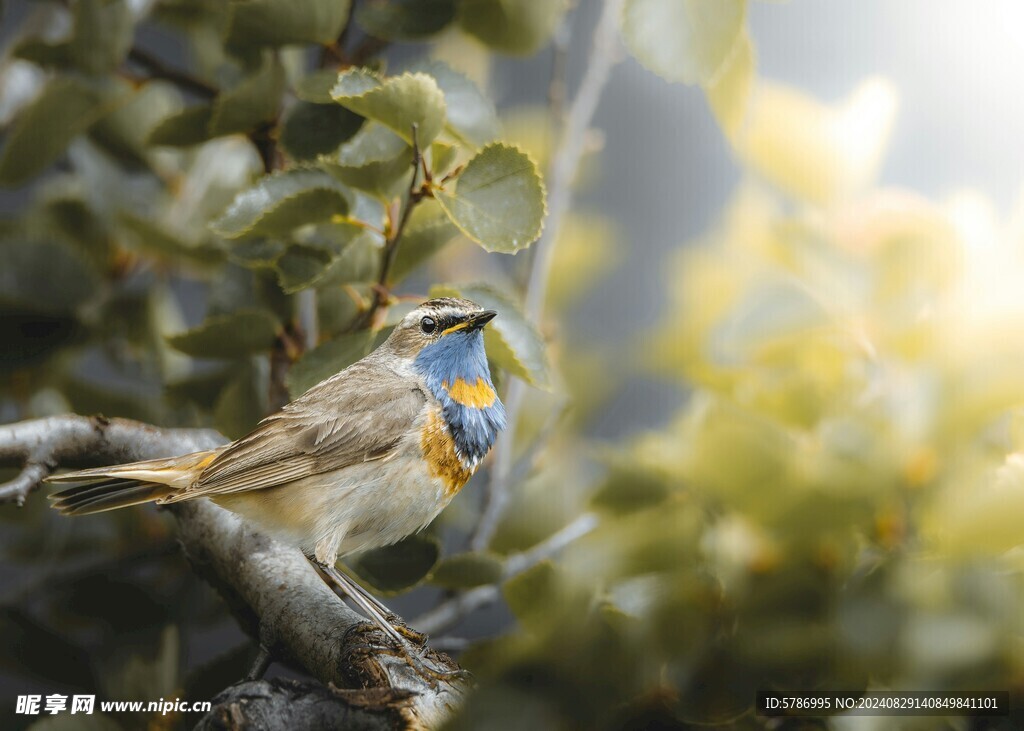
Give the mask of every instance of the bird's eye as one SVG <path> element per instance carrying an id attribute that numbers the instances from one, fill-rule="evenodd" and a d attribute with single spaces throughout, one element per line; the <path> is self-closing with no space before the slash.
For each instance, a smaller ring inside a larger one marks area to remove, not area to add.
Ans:
<path id="1" fill-rule="evenodd" d="M 420 323 L 422 331 L 426 334 L 431 334 L 436 328 L 436 323 L 434 319 L 428 316 L 422 318 Z"/>

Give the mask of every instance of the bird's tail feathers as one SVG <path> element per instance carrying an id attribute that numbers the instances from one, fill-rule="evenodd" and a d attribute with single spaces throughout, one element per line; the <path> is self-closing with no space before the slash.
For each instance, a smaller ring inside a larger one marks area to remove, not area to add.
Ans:
<path id="1" fill-rule="evenodd" d="M 48 496 L 53 502 L 52 507 L 68 515 L 90 514 L 158 500 L 174 495 L 191 485 L 201 470 L 215 458 L 219 451 L 205 451 L 174 458 L 151 460 L 121 465 L 84 470 L 52 476 L 46 481 L 82 483 Z"/>

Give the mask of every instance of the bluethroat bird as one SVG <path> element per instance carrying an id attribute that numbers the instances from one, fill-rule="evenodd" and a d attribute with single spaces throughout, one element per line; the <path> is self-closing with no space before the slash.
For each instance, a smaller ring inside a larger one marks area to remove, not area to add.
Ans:
<path id="1" fill-rule="evenodd" d="M 463 298 L 430 299 L 408 314 L 375 351 L 318 385 L 261 422 L 251 433 L 219 449 L 175 457 L 74 472 L 51 477 L 51 481 L 83 483 L 52 495 L 53 507 L 68 515 L 90 514 L 149 502 L 165 504 L 204 497 L 239 515 L 278 540 L 299 547 L 324 576 L 353 601 L 414 660 L 393 615 L 377 599 L 335 568 L 339 556 L 392 544 L 428 525 L 471 478 L 506 423 L 505 411 L 493 385 L 484 348 L 483 327 L 497 315 Z"/>

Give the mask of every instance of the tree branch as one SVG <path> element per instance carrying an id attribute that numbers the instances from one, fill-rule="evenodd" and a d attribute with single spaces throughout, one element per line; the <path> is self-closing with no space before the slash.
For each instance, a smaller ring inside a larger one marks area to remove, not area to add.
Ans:
<path id="1" fill-rule="evenodd" d="M 507 558 L 501 581 L 497 584 L 480 586 L 457 595 L 442 603 L 415 619 L 413 624 L 418 630 L 428 634 L 442 632 L 459 622 L 462 618 L 479 608 L 498 600 L 501 594 L 500 584 L 551 558 L 576 540 L 593 530 L 598 522 L 597 516 L 591 513 L 584 513 L 551 536 L 527 551 L 511 555 Z"/>
<path id="2" fill-rule="evenodd" d="M 529 321 L 539 322 L 550 273 L 554 245 L 561 230 L 562 222 L 572 203 L 572 186 L 583 152 L 588 129 L 611 70 L 620 58 L 618 31 L 624 0 L 605 0 L 593 37 L 591 50 L 583 79 L 566 116 L 558 147 L 551 162 L 548 190 L 548 215 L 541 238 L 533 245 L 531 266 L 525 293 L 524 313 Z M 509 475 L 513 466 L 515 428 L 525 392 L 525 385 L 521 380 L 512 379 L 505 400 L 508 428 L 499 435 L 495 448 L 496 452 L 488 486 L 484 509 L 472 541 L 473 549 L 481 550 L 489 544 L 508 500 Z"/>
<path id="3" fill-rule="evenodd" d="M 194 568 L 217 588 L 242 626 L 277 658 L 296 664 L 321 682 L 346 687 L 377 687 L 410 694 L 409 703 L 400 709 L 405 725 L 439 726 L 463 698 L 465 686 L 455 681 L 430 685 L 399 656 L 393 656 L 381 632 L 339 600 L 313 570 L 300 551 L 275 542 L 248 527 L 239 518 L 204 499 L 169 506 L 177 521 L 179 541 Z M 20 466 L 29 462 L 77 468 L 172 456 L 223 445 L 224 438 L 212 430 L 159 428 L 127 420 L 69 415 L 0 426 L 0 466 Z M 427 648 L 423 660 L 442 672 L 458 668 L 451 659 Z"/>
<path id="4" fill-rule="evenodd" d="M 383 248 L 381 266 L 371 303 L 368 309 L 354 321 L 350 331 L 359 330 L 371 326 L 378 311 L 388 300 L 388 280 L 397 252 L 399 244 L 414 208 L 429 194 L 427 186 L 430 181 L 429 172 L 426 168 L 418 142 L 418 127 L 413 123 L 412 130 L 412 174 L 405 202 L 398 217 L 398 222 L 391 226 Z M 418 183 L 421 164 L 424 172 L 424 183 Z"/>
<path id="5" fill-rule="evenodd" d="M 281 679 L 267 681 L 250 681 L 231 686 L 213 699 L 213 708 L 195 725 L 195 731 L 233 731 L 237 729 L 269 729 L 273 728 L 306 729 L 358 729 L 362 731 L 386 731 L 407 726 L 402 714 L 411 702 L 410 694 L 387 689 L 343 690 L 328 686 Z"/>

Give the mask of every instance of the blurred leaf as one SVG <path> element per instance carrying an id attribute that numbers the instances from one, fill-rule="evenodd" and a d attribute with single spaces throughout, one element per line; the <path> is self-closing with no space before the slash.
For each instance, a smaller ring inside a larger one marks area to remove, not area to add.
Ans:
<path id="1" fill-rule="evenodd" d="M 723 67 L 739 38 L 744 25 L 746 10 L 746 0 L 627 0 L 623 17 L 623 36 L 630 50 L 642 64 L 667 80 L 691 84 L 712 82 Z"/>
<path id="2" fill-rule="evenodd" d="M 502 593 L 509 607 L 516 619 L 525 630 L 530 631 L 542 630 L 547 626 L 549 614 L 547 607 L 551 606 L 551 597 L 557 594 L 559 578 L 551 560 L 546 560 L 510 579 L 502 587 Z"/>
<path id="3" fill-rule="evenodd" d="M 397 284 L 417 268 L 432 257 L 454 239 L 458 234 L 458 230 L 449 219 L 424 205 L 419 205 L 413 212 L 404 232 L 390 272 L 389 287 Z"/>
<path id="4" fill-rule="evenodd" d="M 125 211 L 118 214 L 118 221 L 130 234 L 135 245 L 141 250 L 157 255 L 167 261 L 176 263 L 183 259 L 200 265 L 210 265 L 222 262 L 224 258 L 224 252 L 215 246 L 205 243 L 194 244 L 183 240 L 172 232 L 161 226 L 148 217 L 142 217 Z"/>
<path id="5" fill-rule="evenodd" d="M 320 345 L 307 353 L 290 368 L 287 377 L 287 387 L 292 398 L 296 398 L 315 385 L 338 373 L 369 353 L 374 337 L 373 333 L 367 330 L 362 330 L 354 333 L 343 335 Z"/>
<path id="6" fill-rule="evenodd" d="M 219 235 L 231 239 L 249 235 L 272 235 L 285 234 L 302 225 L 328 220 L 337 215 L 348 213 L 348 201 L 345 192 L 331 176 L 317 170 L 307 169 L 294 169 L 262 178 L 252 187 L 237 194 L 228 209 L 209 226 Z"/>
<path id="7" fill-rule="evenodd" d="M 418 584 L 427 576 L 438 560 L 440 549 L 437 539 L 422 533 L 416 533 L 394 544 L 355 555 L 348 563 L 353 572 L 379 591 L 390 593 L 395 593 L 407 590 Z"/>
<path id="8" fill-rule="evenodd" d="M 435 568 L 430 578 L 430 583 L 446 589 L 468 589 L 483 585 L 499 583 L 502 577 L 504 564 L 502 558 L 495 554 L 480 552 L 472 552 L 458 554 L 442 559 Z"/>
<path id="9" fill-rule="evenodd" d="M 444 95 L 447 112 L 447 121 L 446 128 L 462 142 L 468 146 L 476 148 L 493 141 L 498 135 L 499 127 L 497 115 L 493 102 L 483 94 L 469 78 L 439 61 L 420 61 L 408 68 L 408 72 L 429 74 L 434 79 Z"/>
<path id="10" fill-rule="evenodd" d="M 343 144 L 334 158 L 321 158 L 321 165 L 333 176 L 346 185 L 370 192 L 385 198 L 390 198 L 397 180 L 404 175 L 411 175 L 412 150 L 405 141 L 385 127 L 376 123 L 365 123 L 353 138 Z"/>
<path id="11" fill-rule="evenodd" d="M 19 306 L 32 311 L 48 313 L 72 313 L 99 289 L 99 275 L 83 255 L 72 247 L 50 239 L 18 238 L 0 239 L 0 258 L 3 262 L 0 272 L 0 303 Z"/>
<path id="12" fill-rule="evenodd" d="M 247 77 L 236 86 L 228 91 L 221 92 L 214 101 L 209 127 L 212 136 L 250 132 L 261 124 L 275 119 L 281 104 L 281 96 L 284 90 L 285 78 L 283 67 L 275 56 L 268 54 L 257 72 Z"/>
<path id="13" fill-rule="evenodd" d="M 85 327 L 70 314 L 46 314 L 22 307 L 3 305 L 0 309 L 0 338 L 5 345 L 0 351 L 0 372 L 22 369 L 37 364 L 58 349 L 83 340 L 86 333 Z"/>
<path id="14" fill-rule="evenodd" d="M 168 341 L 171 346 L 188 355 L 205 358 L 233 358 L 267 350 L 273 345 L 279 330 L 279 324 L 276 318 L 265 310 L 250 309 L 237 311 L 232 314 L 210 317 L 197 327 L 186 332 L 168 337 Z"/>
<path id="15" fill-rule="evenodd" d="M 9 133 L 0 156 L 0 185 L 19 185 L 43 170 L 63 153 L 72 139 L 84 131 L 119 102 L 117 97 L 108 95 L 80 80 L 68 77 L 54 77 L 28 106 L 22 109 Z"/>
<path id="16" fill-rule="evenodd" d="M 545 3 L 532 0 L 462 0 L 459 5 L 458 20 L 462 29 L 495 50 L 515 55 L 530 55 L 546 45 L 554 33 L 568 6 L 566 0 L 549 0 Z"/>
<path id="17" fill-rule="evenodd" d="M 312 247 L 299 245 L 291 245 L 277 261 L 278 280 L 284 292 L 288 294 L 292 294 L 313 284 L 326 270 L 332 259 L 330 255 L 320 249 Z"/>
<path id="18" fill-rule="evenodd" d="M 898 101 L 896 91 L 888 81 L 876 78 L 862 82 L 841 104 L 831 108 L 797 90 L 778 84 L 761 83 L 755 89 L 745 123 L 734 141 L 739 156 L 746 164 L 788 193 L 811 203 L 823 204 L 860 190 L 871 181 L 880 165 L 893 127 Z"/>
<path id="19" fill-rule="evenodd" d="M 499 142 L 487 146 L 471 159 L 457 179 L 453 190 L 434 189 L 434 195 L 451 220 L 469 237 L 488 251 L 514 253 L 535 241 L 540 235 L 546 210 L 545 188 L 535 165 L 526 154 L 514 147 Z"/>
<path id="20" fill-rule="evenodd" d="M 363 69 L 352 69 L 341 74 L 331 93 L 334 100 L 355 113 L 384 125 L 411 144 L 413 124 L 417 125 L 417 140 L 421 148 L 433 141 L 444 125 L 446 112 L 445 97 L 432 77 L 422 73 L 408 73 L 383 79 Z"/>
<path id="21" fill-rule="evenodd" d="M 243 48 L 249 46 L 281 46 L 291 44 L 330 44 L 336 40 L 344 27 L 349 11 L 350 0 L 233 0 L 230 4 L 226 41 L 228 46 Z"/>
<path id="22" fill-rule="evenodd" d="M 82 200 L 75 197 L 55 197 L 46 201 L 39 212 L 45 220 L 45 227 L 75 243 L 84 254 L 98 267 L 105 266 L 111 253 L 112 243 L 107 223 Z"/>
<path id="23" fill-rule="evenodd" d="M 84 375 L 72 374 L 58 380 L 59 386 L 68 399 L 74 412 L 92 414 L 102 414 L 113 417 L 123 417 L 152 423 L 161 420 L 160 404 L 155 390 L 150 383 L 146 383 L 128 373 L 120 372 L 116 382 L 96 379 L 93 374 Z"/>
<path id="24" fill-rule="evenodd" d="M 161 120 L 150 132 L 147 138 L 147 144 L 180 147 L 186 147 L 201 143 L 211 138 L 210 125 L 213 115 L 213 104 L 188 107 Z"/>
<path id="25" fill-rule="evenodd" d="M 365 284 L 360 288 L 355 288 L 351 286 L 338 286 L 334 284 L 318 288 L 317 293 L 318 319 L 322 333 L 331 335 L 340 334 L 351 325 L 359 311 L 358 298 L 363 297 L 367 302 L 370 295 L 369 285 Z M 289 393 L 297 393 L 289 385 Z"/>
<path id="26" fill-rule="evenodd" d="M 167 383 L 165 389 L 165 395 L 170 402 L 176 404 L 191 403 L 205 410 L 212 410 L 216 400 L 232 376 L 233 368 L 228 367 L 191 374 L 185 378 Z"/>
<path id="27" fill-rule="evenodd" d="M 315 159 L 319 155 L 335 151 L 341 144 L 355 135 L 364 121 L 363 118 L 336 104 L 316 104 L 300 101 L 293 106 L 284 121 L 280 137 L 280 143 L 291 156 L 299 161 Z"/>
<path id="28" fill-rule="evenodd" d="M 330 92 L 337 83 L 338 75 L 337 71 L 324 69 L 311 72 L 298 80 L 295 84 L 294 91 L 299 100 L 314 104 L 335 104 Z"/>
<path id="29" fill-rule="evenodd" d="M 71 65 L 70 41 L 65 41 L 54 43 L 49 43 L 39 38 L 29 37 L 18 41 L 14 45 L 11 52 L 12 57 L 29 61 L 43 67 L 63 69 Z"/>
<path id="30" fill-rule="evenodd" d="M 651 470 L 640 467 L 627 461 L 614 465 L 603 484 L 595 493 L 592 498 L 593 505 L 618 513 L 627 513 L 647 508 L 660 503 L 666 499 L 670 493 L 670 486 L 667 482 L 666 476 L 654 474 Z"/>
<path id="31" fill-rule="evenodd" d="M 369 34 L 380 39 L 403 41 L 424 39 L 437 34 L 455 19 L 455 0 L 370 0 L 356 10 L 356 21 Z"/>
<path id="32" fill-rule="evenodd" d="M 77 67 L 88 74 L 99 75 L 110 73 L 120 65 L 126 55 L 131 44 L 134 31 L 132 14 L 124 0 L 79 0 L 73 5 L 74 19 L 74 29 L 68 50 L 70 59 Z"/>
<path id="33" fill-rule="evenodd" d="M 229 255 L 231 260 L 243 266 L 253 268 L 272 267 L 287 249 L 286 245 L 281 241 L 270 239 L 240 239 L 232 246 Z"/>
<path id="34" fill-rule="evenodd" d="M 438 285 L 431 289 L 431 296 L 454 296 L 467 298 L 485 308 L 497 311 L 499 315 L 485 328 L 485 341 L 489 357 L 492 361 L 530 384 L 543 389 L 550 388 L 549 367 L 544 342 L 536 327 L 527 321 L 517 304 L 504 294 L 484 284 L 465 286 Z"/>
<path id="35" fill-rule="evenodd" d="M 218 430 L 232 439 L 237 439 L 249 432 L 269 411 L 268 401 L 269 395 L 269 365 L 266 358 L 254 357 L 248 359 L 237 369 L 218 398 L 214 407 L 214 423 Z"/>
<path id="36" fill-rule="evenodd" d="M 708 102 L 715 116 L 725 133 L 732 138 L 737 134 L 746 115 L 755 77 L 755 58 L 753 45 L 748 33 L 744 29 L 736 46 L 715 78 L 704 86 Z"/>
<path id="37" fill-rule="evenodd" d="M 177 113 L 180 107 L 179 94 L 168 85 L 157 81 L 145 84 L 128 98 L 127 102 L 106 115 L 89 129 L 90 139 L 129 168 L 148 167 L 148 140 L 152 131 L 170 115 Z"/>

